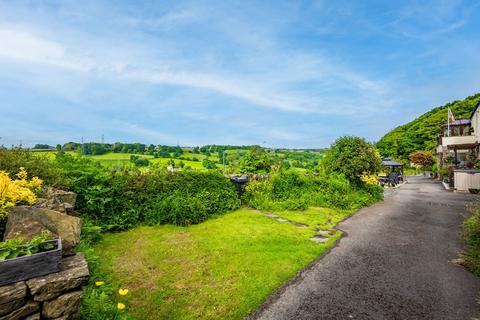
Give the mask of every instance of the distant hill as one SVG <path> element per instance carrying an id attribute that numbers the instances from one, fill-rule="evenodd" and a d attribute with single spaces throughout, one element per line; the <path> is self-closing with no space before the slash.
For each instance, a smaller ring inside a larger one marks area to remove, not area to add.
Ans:
<path id="1" fill-rule="evenodd" d="M 451 109 L 456 119 L 469 119 L 474 108 L 480 99 L 480 92 L 461 101 L 454 101 L 443 106 L 437 107 L 406 124 L 398 127 L 386 134 L 378 141 L 376 145 L 383 157 L 391 157 L 397 159 L 408 159 L 408 155 L 412 152 L 418 150 L 428 150 L 433 152 L 436 148 L 438 135 L 440 132 L 440 126 L 447 122 L 447 108 Z"/>

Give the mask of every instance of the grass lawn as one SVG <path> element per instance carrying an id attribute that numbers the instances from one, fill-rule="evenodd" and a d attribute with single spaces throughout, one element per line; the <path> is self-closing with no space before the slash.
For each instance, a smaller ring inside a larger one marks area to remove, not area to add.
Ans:
<path id="1" fill-rule="evenodd" d="M 328 228 L 329 222 L 336 222 L 349 215 L 351 211 L 314 208 L 303 212 L 282 212 L 276 213 L 290 220 L 309 224 L 309 228 L 301 228 L 287 222 L 279 222 L 256 211 L 243 209 L 212 219 L 200 224 L 186 227 L 167 225 L 155 227 L 139 227 L 126 232 L 106 234 L 103 240 L 94 247 L 89 256 L 97 256 L 96 267 L 92 275 L 92 281 L 102 280 L 114 288 L 127 288 L 131 291 L 126 297 L 127 313 L 137 319 L 242 319 L 257 309 L 266 298 L 303 268 L 322 254 L 338 240 L 342 233 L 336 231 L 325 244 L 318 244 L 308 239 L 314 235 L 316 227 Z"/>
<path id="2" fill-rule="evenodd" d="M 305 211 L 290 211 L 276 212 L 276 214 L 282 217 L 290 220 L 308 225 L 311 229 L 320 229 L 329 231 L 334 230 L 334 226 L 339 222 L 343 220 L 348 216 L 354 212 L 351 210 L 347 210 L 324 208 L 310 208 Z"/>

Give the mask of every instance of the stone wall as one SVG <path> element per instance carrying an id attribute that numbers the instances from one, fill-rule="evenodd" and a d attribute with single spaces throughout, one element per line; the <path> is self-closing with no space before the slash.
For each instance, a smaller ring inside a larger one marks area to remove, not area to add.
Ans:
<path id="1" fill-rule="evenodd" d="M 63 258 L 62 263 L 62 271 L 0 287 L 0 320 L 9 320 L 26 319 L 30 320 L 41 319 L 74 320 L 79 318 L 79 309 L 81 304 L 82 294 L 82 286 L 88 282 L 89 274 L 88 266 L 84 256 L 81 252 L 75 255 Z"/>

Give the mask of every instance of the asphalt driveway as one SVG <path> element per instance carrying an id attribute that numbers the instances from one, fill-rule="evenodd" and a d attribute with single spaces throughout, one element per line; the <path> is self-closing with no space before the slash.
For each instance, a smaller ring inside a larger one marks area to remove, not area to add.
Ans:
<path id="1" fill-rule="evenodd" d="M 461 236 L 461 224 L 465 217 L 465 205 L 477 196 L 444 191 L 440 184 L 423 177 L 409 177 L 409 183 L 398 189 L 383 202 L 362 210 L 337 226 L 347 234 L 329 253 L 303 272 L 268 301 L 252 318 L 257 319 L 447 319 L 459 320 L 480 318 L 480 306 L 477 301 L 480 293 L 480 279 L 449 260 L 457 258 L 464 245 Z"/>

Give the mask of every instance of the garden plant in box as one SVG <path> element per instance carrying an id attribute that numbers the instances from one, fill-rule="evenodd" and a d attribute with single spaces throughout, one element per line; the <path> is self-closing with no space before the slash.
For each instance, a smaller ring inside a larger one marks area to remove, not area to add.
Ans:
<path id="1" fill-rule="evenodd" d="M 62 247 L 60 239 L 53 239 L 46 232 L 34 237 L 29 242 L 22 239 L 11 239 L 4 242 L 0 242 L 0 286 L 44 275 L 51 273 L 60 271 L 62 252 Z"/>

